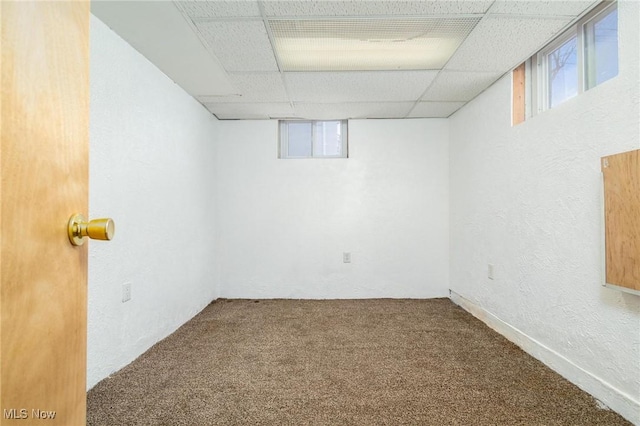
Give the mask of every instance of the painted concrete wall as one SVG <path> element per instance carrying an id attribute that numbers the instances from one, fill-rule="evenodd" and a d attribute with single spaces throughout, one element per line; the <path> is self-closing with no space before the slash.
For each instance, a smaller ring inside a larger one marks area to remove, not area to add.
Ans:
<path id="1" fill-rule="evenodd" d="M 450 118 L 451 146 L 451 288 L 483 316 L 496 319 L 526 337 L 528 349 L 563 374 L 630 419 L 640 424 L 640 297 L 602 287 L 602 216 L 600 156 L 640 148 L 639 68 L 639 3 L 626 1 L 619 4 L 620 71 L 617 77 L 551 110 L 540 114 L 515 127 L 510 124 L 511 76 L 504 78 Z M 495 265 L 495 280 L 488 280 L 488 264 Z"/>
<path id="2" fill-rule="evenodd" d="M 277 121 L 221 121 L 218 157 L 218 237 L 222 296 L 232 298 L 405 298 L 442 297 L 448 294 L 448 127 L 446 120 L 354 120 L 349 122 L 349 159 L 325 159 L 283 160 L 277 158 Z M 352 264 L 343 264 L 343 252 L 351 252 Z"/>
<path id="3" fill-rule="evenodd" d="M 90 214 L 91 218 L 107 216 L 114 218 L 116 225 L 115 239 L 110 242 L 89 242 L 88 350 L 88 388 L 130 362 L 159 340 L 167 336 L 218 296 L 214 251 L 215 191 L 215 140 L 217 136 L 217 121 L 205 109 L 96 18 L 91 17 Z M 132 300 L 122 304 L 122 283 L 132 283 Z"/>

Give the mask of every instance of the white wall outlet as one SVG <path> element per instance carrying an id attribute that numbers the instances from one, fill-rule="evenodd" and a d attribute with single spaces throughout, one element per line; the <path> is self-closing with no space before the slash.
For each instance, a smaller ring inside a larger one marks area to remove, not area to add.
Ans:
<path id="1" fill-rule="evenodd" d="M 492 264 L 488 264 L 488 277 L 489 279 L 494 280 L 494 265 Z"/>
<path id="2" fill-rule="evenodd" d="M 349 252 L 344 252 L 343 255 L 343 263 L 351 263 L 351 253 Z"/>
<path id="3" fill-rule="evenodd" d="M 124 283 L 122 286 L 122 303 L 129 301 L 131 298 L 131 283 Z"/>

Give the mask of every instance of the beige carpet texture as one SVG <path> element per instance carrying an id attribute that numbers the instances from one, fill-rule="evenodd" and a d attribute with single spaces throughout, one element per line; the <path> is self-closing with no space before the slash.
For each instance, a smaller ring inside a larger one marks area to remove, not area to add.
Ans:
<path id="1" fill-rule="evenodd" d="M 89 425 L 498 425 L 630 425 L 622 417 L 600 405 L 596 400 L 530 356 L 447 299 L 412 300 L 373 299 L 363 300 L 220 300 L 213 303 L 173 334 L 154 346 L 131 364 L 98 384 L 88 394 L 87 420 Z"/>

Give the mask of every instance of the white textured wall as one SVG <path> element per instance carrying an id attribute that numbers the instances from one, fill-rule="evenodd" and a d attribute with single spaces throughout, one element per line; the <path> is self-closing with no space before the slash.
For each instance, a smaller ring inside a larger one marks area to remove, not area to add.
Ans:
<path id="1" fill-rule="evenodd" d="M 365 298 L 386 297 L 401 298 L 442 297 L 448 294 L 448 127 L 446 120 L 354 120 L 349 122 L 349 159 L 277 160 L 277 121 L 240 121 L 220 122 L 220 141 L 218 155 L 219 252 L 222 296 L 249 298 Z M 352 264 L 342 263 L 342 252 L 352 252 Z"/>
<path id="2" fill-rule="evenodd" d="M 468 300 L 484 316 L 501 321 L 528 338 L 529 349 L 575 382 L 630 419 L 640 424 L 640 297 L 602 287 L 601 192 L 600 156 L 640 148 L 639 73 L 639 23 L 638 2 L 620 2 L 620 72 L 619 76 L 551 110 L 538 115 L 515 127 L 510 126 L 511 78 L 504 78 L 457 113 L 451 119 L 451 289 Z M 488 263 L 495 264 L 495 280 L 487 280 Z"/>
<path id="3" fill-rule="evenodd" d="M 217 121 L 205 109 L 96 18 L 91 17 L 91 34 L 90 217 L 113 217 L 116 224 L 116 238 L 110 242 L 89 242 L 88 353 L 88 387 L 129 363 L 156 342 L 169 334 L 217 297 L 217 271 L 214 266 L 215 174 L 215 140 L 217 136 Z M 121 303 L 121 285 L 126 282 L 132 283 L 132 300 Z"/>

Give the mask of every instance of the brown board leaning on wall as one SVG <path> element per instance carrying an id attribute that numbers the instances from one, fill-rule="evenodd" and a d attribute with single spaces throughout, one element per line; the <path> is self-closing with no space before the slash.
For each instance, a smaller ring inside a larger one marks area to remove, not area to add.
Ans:
<path id="1" fill-rule="evenodd" d="M 640 291 L 640 149 L 619 154 L 603 157 L 601 161 L 604 185 L 605 247 L 606 273 L 606 283 L 633 290 Z"/>

